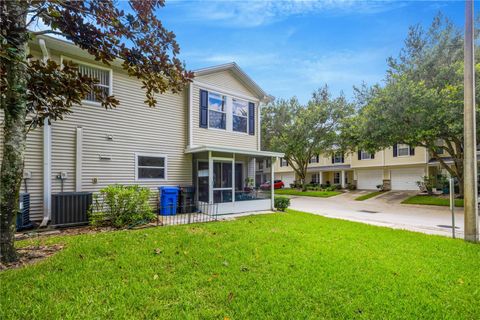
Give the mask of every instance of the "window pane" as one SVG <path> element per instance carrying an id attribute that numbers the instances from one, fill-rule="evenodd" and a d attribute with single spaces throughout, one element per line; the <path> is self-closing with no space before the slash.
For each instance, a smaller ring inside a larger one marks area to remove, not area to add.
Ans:
<path id="1" fill-rule="evenodd" d="M 163 168 L 138 168 L 138 178 L 143 179 L 164 179 L 165 177 L 165 169 Z"/>
<path id="2" fill-rule="evenodd" d="M 97 79 L 98 81 L 97 87 L 99 87 L 101 91 L 101 97 L 97 97 L 92 91 L 84 99 L 88 101 L 98 102 L 102 99 L 99 98 L 104 98 L 109 95 L 110 83 L 110 71 L 97 68 L 80 64 L 78 64 L 78 69 L 80 74 L 87 76 L 91 78 Z"/>
<path id="3" fill-rule="evenodd" d="M 233 99 L 233 114 L 235 115 L 244 117 L 248 117 L 248 103 L 245 101 L 244 101 Z"/>
<path id="4" fill-rule="evenodd" d="M 215 190 L 213 191 L 214 203 L 218 203 L 231 202 L 232 200 L 232 191 L 230 190 Z"/>
<path id="5" fill-rule="evenodd" d="M 209 127 L 221 129 L 226 129 L 226 114 L 224 113 L 214 111 L 210 110 L 209 115 Z"/>
<path id="6" fill-rule="evenodd" d="M 410 152 L 410 147 L 408 145 L 404 144 L 398 144 L 397 147 L 397 151 L 399 156 L 408 156 Z"/>
<path id="7" fill-rule="evenodd" d="M 208 99 L 209 109 L 214 111 L 225 112 L 225 101 L 224 97 L 218 94 L 213 93 L 209 92 L 208 95 Z"/>
<path id="8" fill-rule="evenodd" d="M 165 158 L 161 157 L 140 156 L 139 156 L 138 157 L 138 166 L 145 166 L 160 167 L 164 167 L 165 163 Z"/>
<path id="9" fill-rule="evenodd" d="M 232 163 L 224 163 L 226 162 L 222 163 L 222 188 L 231 188 L 232 186 Z"/>
<path id="10" fill-rule="evenodd" d="M 247 133 L 247 118 L 243 117 L 235 116 L 234 114 L 233 119 L 233 129 L 234 131 L 243 132 Z"/>

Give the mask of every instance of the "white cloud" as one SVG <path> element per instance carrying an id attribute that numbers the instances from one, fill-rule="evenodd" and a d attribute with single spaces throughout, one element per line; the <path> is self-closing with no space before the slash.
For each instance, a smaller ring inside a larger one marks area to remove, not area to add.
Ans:
<path id="1" fill-rule="evenodd" d="M 268 0 L 228 1 L 213 0 L 189 5 L 185 2 L 177 1 L 169 4 L 181 5 L 185 13 L 184 19 L 189 19 L 195 21 L 203 21 L 204 23 L 221 24 L 225 26 L 238 27 L 254 27 L 268 24 L 285 19 L 290 16 L 294 16 L 324 12 L 339 15 L 354 13 L 359 14 L 369 14 L 381 12 L 393 9 L 404 3 L 400 2 L 393 2 L 390 0 L 366 0 L 362 1 L 358 0 L 326 0 L 322 1 L 304 0 L 280 0 L 276 1 Z"/>

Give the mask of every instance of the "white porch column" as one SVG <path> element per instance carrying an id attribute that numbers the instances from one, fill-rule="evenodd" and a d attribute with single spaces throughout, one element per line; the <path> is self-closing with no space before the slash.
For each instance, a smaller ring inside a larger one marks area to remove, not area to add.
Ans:
<path id="1" fill-rule="evenodd" d="M 271 171 L 271 204 L 271 208 L 272 210 L 276 209 L 274 207 L 274 167 L 276 158 L 275 157 L 271 157 L 271 167 L 270 165 Z"/>
<path id="2" fill-rule="evenodd" d="M 232 203 L 235 203 L 235 188 L 236 184 L 235 177 L 236 179 L 235 170 L 235 153 L 233 153 L 232 156 L 233 160 L 232 161 Z"/>
<path id="3" fill-rule="evenodd" d="M 342 188 L 346 188 L 345 179 L 345 170 L 342 170 L 341 173 L 341 186 Z"/>
<path id="4" fill-rule="evenodd" d="M 323 172 L 321 171 L 319 171 L 318 176 L 319 174 L 318 181 L 319 185 L 323 184 Z"/>
<path id="5" fill-rule="evenodd" d="M 208 188 L 209 196 L 209 203 L 212 204 L 213 204 L 213 184 L 214 180 L 213 173 L 213 163 L 212 152 L 210 151 L 208 152 L 209 174 L 209 190 Z"/>

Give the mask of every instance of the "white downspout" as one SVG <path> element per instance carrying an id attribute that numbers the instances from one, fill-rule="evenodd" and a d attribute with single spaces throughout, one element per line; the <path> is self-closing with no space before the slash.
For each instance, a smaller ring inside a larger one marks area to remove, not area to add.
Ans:
<path id="1" fill-rule="evenodd" d="M 51 219 L 51 128 L 48 117 L 45 121 L 43 128 L 43 219 L 39 227 L 45 227 Z M 43 56 L 43 61 L 46 62 L 49 58 L 49 54 L 47 49 L 46 44 L 44 39 L 39 39 L 39 43 Z"/>
<path id="2" fill-rule="evenodd" d="M 194 91 L 193 83 L 189 83 L 188 98 L 188 147 L 192 148 L 194 144 L 193 141 L 193 121 L 192 117 L 193 115 L 193 89 Z"/>

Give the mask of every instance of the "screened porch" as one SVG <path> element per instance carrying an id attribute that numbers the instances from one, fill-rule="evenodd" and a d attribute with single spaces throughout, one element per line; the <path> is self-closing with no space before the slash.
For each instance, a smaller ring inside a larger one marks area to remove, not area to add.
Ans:
<path id="1" fill-rule="evenodd" d="M 218 214 L 225 214 L 252 211 L 272 210 L 273 206 L 273 186 L 260 188 L 256 186 L 256 163 L 267 158 L 271 161 L 271 181 L 273 181 L 274 172 L 273 165 L 277 157 L 283 155 L 278 153 L 252 150 L 233 149 L 229 148 L 200 147 L 193 149 L 187 149 L 187 153 L 192 153 L 193 165 L 193 181 L 196 189 L 195 196 L 198 203 L 218 204 Z"/>

